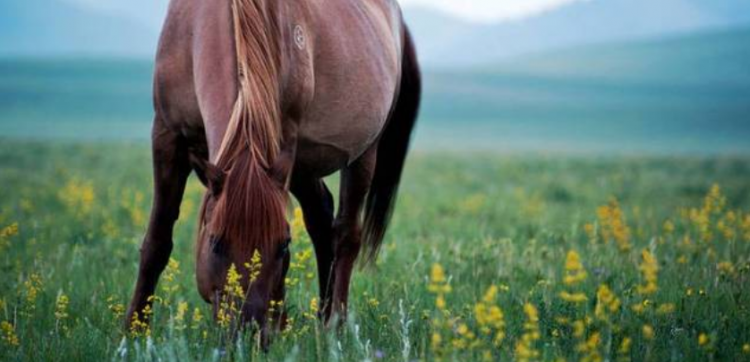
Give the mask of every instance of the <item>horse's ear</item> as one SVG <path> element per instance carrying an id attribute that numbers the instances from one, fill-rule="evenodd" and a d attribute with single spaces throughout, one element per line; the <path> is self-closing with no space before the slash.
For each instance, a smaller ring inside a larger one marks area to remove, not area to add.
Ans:
<path id="1" fill-rule="evenodd" d="M 195 156 L 191 152 L 190 157 L 190 161 L 199 179 L 211 192 L 214 196 L 218 196 L 222 192 L 225 176 L 225 172 L 215 165 L 200 157 Z"/>

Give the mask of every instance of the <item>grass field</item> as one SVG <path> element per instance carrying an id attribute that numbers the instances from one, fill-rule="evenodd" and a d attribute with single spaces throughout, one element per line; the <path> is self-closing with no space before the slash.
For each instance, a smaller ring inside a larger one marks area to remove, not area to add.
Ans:
<path id="1" fill-rule="evenodd" d="M 193 253 L 195 222 L 202 187 L 192 178 L 176 231 L 174 259 L 159 287 L 152 329 L 123 332 L 120 327 L 137 269 L 138 247 L 147 220 L 151 194 L 150 157 L 146 144 L 94 144 L 26 142 L 7 140 L 0 142 L 0 346 L 0 360 L 6 361 L 216 361 L 221 360 L 356 361 L 472 360 L 663 361 L 750 360 L 750 183 L 750 162 L 747 158 L 713 157 L 652 158 L 415 153 L 410 159 L 394 221 L 376 267 L 356 273 L 352 288 L 351 317 L 339 332 L 324 329 L 314 318 L 317 291 L 314 258 L 308 238 L 297 222 L 286 306 L 294 320 L 277 336 L 268 353 L 260 352 L 252 336 L 246 335 L 232 343 L 220 326 L 211 321 L 209 309 L 195 289 Z"/>

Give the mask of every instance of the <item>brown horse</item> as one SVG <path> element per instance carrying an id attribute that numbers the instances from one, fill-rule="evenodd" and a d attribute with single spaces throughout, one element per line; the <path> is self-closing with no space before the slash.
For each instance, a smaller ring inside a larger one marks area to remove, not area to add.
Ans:
<path id="1" fill-rule="evenodd" d="M 419 106 L 421 82 L 414 46 L 395 0 L 172 0 L 160 41 L 156 64 L 154 88 L 155 117 L 152 136 L 154 183 L 154 198 L 149 226 L 142 245 L 139 273 L 128 315 L 128 323 L 146 307 L 171 253 L 173 228 L 189 174 L 194 171 L 207 188 L 201 212 L 197 250 L 197 278 L 200 294 L 217 309 L 230 265 L 238 266 L 248 296 L 241 307 L 242 321 L 265 326 L 270 302 L 284 300 L 284 281 L 289 263 L 289 232 L 286 217 L 289 191 L 296 197 L 303 211 L 306 226 L 314 244 L 318 267 L 322 319 L 328 323 L 334 313 L 345 318 L 352 270 L 362 248 L 367 262 L 374 258 L 387 228 Z M 340 170 L 340 199 L 335 219 L 333 198 L 322 178 Z M 262 267 L 258 278 L 250 284 L 245 265 L 256 251 L 261 255 Z"/>

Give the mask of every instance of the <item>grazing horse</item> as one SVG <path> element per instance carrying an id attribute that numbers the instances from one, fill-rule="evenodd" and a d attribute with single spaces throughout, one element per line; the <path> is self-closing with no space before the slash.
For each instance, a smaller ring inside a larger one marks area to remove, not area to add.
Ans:
<path id="1" fill-rule="evenodd" d="M 290 233 L 286 218 L 290 192 L 298 200 L 316 252 L 322 320 L 328 323 L 334 314 L 345 318 L 352 270 L 361 251 L 365 263 L 374 260 L 390 219 L 420 101 L 421 81 L 414 45 L 396 0 L 172 0 L 159 44 L 155 70 L 154 91 L 155 117 L 152 130 L 154 196 L 149 225 L 141 248 L 138 278 L 126 318 L 129 325 L 148 305 L 173 247 L 173 230 L 189 174 L 193 171 L 207 188 L 200 213 L 197 249 L 197 281 L 200 294 L 217 311 L 230 267 L 236 266 L 247 295 L 240 308 L 242 323 L 256 322 L 265 333 L 270 302 L 284 300 L 284 281 L 290 261 L 289 249 Z M 334 200 L 322 178 L 341 171 L 339 204 L 334 218 Z M 260 274 L 251 282 L 245 265 L 257 251 L 261 258 Z"/>

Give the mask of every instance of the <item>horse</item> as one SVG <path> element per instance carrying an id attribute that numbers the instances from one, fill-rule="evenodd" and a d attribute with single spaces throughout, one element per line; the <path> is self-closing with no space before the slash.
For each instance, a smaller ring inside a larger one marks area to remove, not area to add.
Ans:
<path id="1" fill-rule="evenodd" d="M 376 258 L 390 221 L 419 108 L 422 83 L 414 42 L 396 0 L 171 0 L 158 46 L 153 83 L 154 118 L 152 132 L 154 191 L 149 224 L 141 246 L 138 276 L 124 325 L 130 326 L 137 320 L 148 322 L 148 312 L 160 275 L 168 263 L 173 246 L 173 231 L 189 175 L 194 172 L 206 188 L 198 222 L 196 279 L 201 297 L 213 306 L 215 319 L 230 270 L 236 270 L 246 294 L 239 311 L 242 324 L 253 323 L 263 331 L 269 330 L 269 304 L 285 300 L 284 279 L 290 264 L 290 232 L 286 214 L 293 194 L 299 204 L 316 254 L 320 303 L 319 318 L 325 323 L 346 318 L 351 277 L 356 263 L 367 265 Z M 340 171 L 340 198 L 334 214 L 334 200 L 323 178 Z M 247 264 L 255 255 L 262 260 L 257 271 Z"/>

